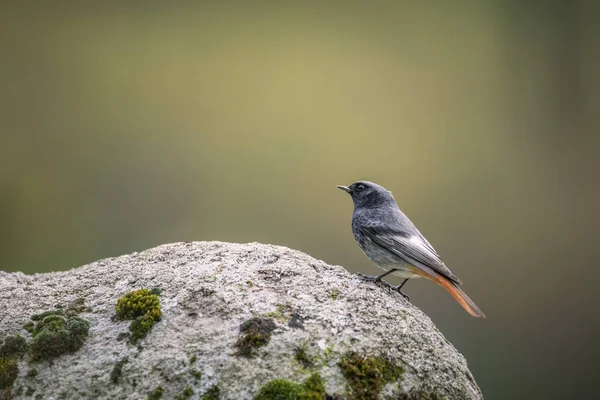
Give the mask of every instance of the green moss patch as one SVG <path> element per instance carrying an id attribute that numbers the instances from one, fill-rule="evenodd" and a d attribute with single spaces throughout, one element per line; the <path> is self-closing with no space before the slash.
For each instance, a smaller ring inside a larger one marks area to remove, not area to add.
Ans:
<path id="1" fill-rule="evenodd" d="M 194 392 L 191 387 L 186 387 L 181 394 L 176 397 L 176 400 L 186 400 L 191 398 L 194 394 Z"/>
<path id="2" fill-rule="evenodd" d="M 61 315 L 53 314 L 47 314 L 42 320 L 38 319 L 32 331 L 33 338 L 31 340 L 29 346 L 29 351 L 32 361 L 55 358 L 63 354 L 74 352 L 83 346 L 83 344 L 89 333 L 89 329 L 90 325 L 88 321 L 79 317 L 65 317 Z"/>
<path id="3" fill-rule="evenodd" d="M 335 300 L 338 298 L 341 292 L 336 288 L 334 288 L 329 291 L 328 296 L 330 299 Z"/>
<path id="4" fill-rule="evenodd" d="M 28 347 L 26 340 L 22 336 L 17 334 L 18 335 L 12 335 L 6 336 L 0 348 L 0 356 L 9 356 L 20 357 L 27 353 Z"/>
<path id="5" fill-rule="evenodd" d="M 405 369 L 401 365 L 397 365 L 387 358 L 382 356 L 374 357 L 368 357 L 360 355 L 355 352 L 349 352 L 344 355 L 339 363 L 339 365 L 346 380 L 353 399 L 362 400 L 366 400 L 377 399 L 382 389 L 387 383 L 401 380 Z"/>
<path id="6" fill-rule="evenodd" d="M 240 324 L 240 331 L 243 335 L 238 340 L 235 345 L 237 350 L 236 354 L 247 357 L 251 357 L 254 349 L 268 344 L 273 330 L 275 330 L 276 326 L 272 319 L 255 317 Z"/>
<path id="7" fill-rule="evenodd" d="M 312 358 L 308 353 L 307 345 L 305 344 L 301 344 L 303 345 L 297 346 L 294 350 L 294 359 L 299 362 L 302 366 L 306 368 L 310 368 L 314 367 L 314 362 Z"/>
<path id="8" fill-rule="evenodd" d="M 189 371 L 190 375 L 192 375 L 196 380 L 200 380 L 202 376 L 202 374 L 201 372 L 196 370 L 197 369 L 190 369 Z"/>
<path id="9" fill-rule="evenodd" d="M 318 374 L 313 374 L 306 380 L 304 384 L 303 391 L 300 397 L 303 400 L 321 400 L 325 398 L 325 389 L 324 384 L 320 375 Z"/>
<path id="10" fill-rule="evenodd" d="M 213 385 L 210 389 L 201 396 L 201 400 L 219 400 L 220 398 L 220 389 L 217 385 Z"/>
<path id="11" fill-rule="evenodd" d="M 148 400 L 159 400 L 162 398 L 163 392 L 163 388 L 161 387 L 157 387 L 156 389 L 148 394 Z"/>
<path id="12" fill-rule="evenodd" d="M 261 316 L 267 318 L 272 318 L 277 320 L 282 323 L 286 322 L 291 318 L 293 313 L 293 309 L 291 305 L 287 304 L 279 304 L 276 306 L 276 310 L 270 312 Z"/>
<path id="13" fill-rule="evenodd" d="M 325 398 L 325 389 L 321 378 L 319 374 L 312 374 L 303 385 L 300 385 L 285 379 L 278 379 L 267 382 L 259 391 L 253 400 L 321 400 Z"/>
<path id="14" fill-rule="evenodd" d="M 129 329 L 131 333 L 130 338 L 130 342 L 135 344 L 149 333 L 155 323 L 161 320 L 162 316 L 160 305 L 160 300 L 156 289 L 149 290 L 143 287 L 143 289 L 135 290 L 126 294 L 118 299 L 115 309 L 117 316 L 121 319 L 132 320 Z"/>
<path id="15" fill-rule="evenodd" d="M 49 359 L 78 350 L 83 344 L 89 333 L 89 322 L 77 316 L 80 312 L 90 311 L 83 299 L 78 299 L 65 308 L 59 308 L 32 315 L 23 327 L 33 336 L 29 343 L 20 335 L 8 335 L 2 342 L 0 346 L 0 389 L 10 397 L 10 390 L 19 373 L 18 364 L 18 359 L 29 352 L 31 361 L 36 361 L 44 359 Z M 30 369 L 26 376 L 31 378 L 37 375 L 37 369 Z"/>
<path id="16" fill-rule="evenodd" d="M 0 359 L 0 390 L 10 389 L 18 375 L 19 372 L 17 359 L 13 357 L 7 356 L 2 356 Z"/>
<path id="17" fill-rule="evenodd" d="M 277 379 L 268 382 L 263 386 L 253 400 L 298 400 L 302 391 L 302 386 L 285 379 Z"/>
<path id="18" fill-rule="evenodd" d="M 122 370 L 124 365 L 128 362 L 128 358 L 124 356 L 124 358 L 117 362 L 113 368 L 111 372 L 110 377 L 112 383 L 117 384 L 119 381 L 122 375 Z"/>

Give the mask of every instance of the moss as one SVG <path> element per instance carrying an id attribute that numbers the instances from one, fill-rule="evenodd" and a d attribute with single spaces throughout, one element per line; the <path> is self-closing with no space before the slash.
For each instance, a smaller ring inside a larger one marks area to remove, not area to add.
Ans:
<path id="1" fill-rule="evenodd" d="M 2 356 L 0 359 L 0 390 L 10 389 L 18 375 L 19 370 L 18 365 L 16 358 L 9 356 Z"/>
<path id="2" fill-rule="evenodd" d="M 34 333 L 33 332 L 35 326 L 35 324 L 33 321 L 29 320 L 22 326 L 23 328 L 24 329 L 30 333 Z"/>
<path id="3" fill-rule="evenodd" d="M 128 358 L 124 356 L 124 358 L 117 362 L 113 368 L 110 375 L 110 379 L 112 383 L 117 384 L 119 381 L 122 375 L 122 370 L 124 365 L 128 362 Z"/>
<path id="4" fill-rule="evenodd" d="M 154 289 L 154 291 L 143 288 L 144 289 L 135 290 L 126 294 L 118 299 L 115 309 L 117 316 L 121 319 L 127 319 L 132 320 L 129 329 L 131 333 L 130 342 L 134 344 L 145 337 L 152 328 L 156 322 L 160 321 L 162 317 L 160 305 L 160 300 Z"/>
<path id="5" fill-rule="evenodd" d="M 330 290 L 328 295 L 330 299 L 336 300 L 339 296 L 341 292 L 338 289 L 334 288 Z"/>
<path id="6" fill-rule="evenodd" d="M 32 333 L 33 337 L 30 343 L 29 350 L 32 361 L 57 357 L 63 354 L 73 352 L 80 349 L 88 335 L 90 325 L 88 321 L 79 317 L 75 317 L 65 318 L 64 316 L 55 314 L 47 314 L 44 318 L 36 323 Z"/>
<path id="7" fill-rule="evenodd" d="M 0 356 L 11 356 L 20 357 L 24 355 L 28 350 L 28 346 L 26 340 L 22 336 L 17 334 L 18 335 L 12 335 L 6 336 L 3 343 L 0 347 Z"/>
<path id="8" fill-rule="evenodd" d="M 51 310 L 47 311 L 37 314 L 32 315 L 30 318 L 32 321 L 40 321 L 44 319 L 49 316 L 59 315 L 60 316 L 64 316 L 64 311 L 60 309 L 56 310 Z"/>
<path id="9" fill-rule="evenodd" d="M 92 311 L 91 307 L 87 306 L 85 303 L 85 299 L 83 298 L 78 298 L 69 304 L 65 312 L 66 317 L 67 316 L 75 316 L 85 312 L 90 312 Z"/>
<path id="10" fill-rule="evenodd" d="M 297 384 L 285 379 L 278 379 L 267 382 L 258 392 L 254 399 L 257 400 L 323 400 L 326 396 L 324 384 L 319 374 L 313 374 L 307 379 L 303 385 Z"/>
<path id="11" fill-rule="evenodd" d="M 252 356 L 254 349 L 268 344 L 272 332 L 276 327 L 275 323 L 270 319 L 255 317 L 246 321 L 240 325 L 240 331 L 243 335 L 238 340 L 235 345 L 237 348 L 236 354 L 247 357 Z"/>
<path id="12" fill-rule="evenodd" d="M 210 389 L 201 396 L 201 400 L 219 400 L 220 398 L 220 389 L 217 385 L 213 385 Z"/>
<path id="13" fill-rule="evenodd" d="M 152 294 L 156 295 L 160 295 L 162 293 L 163 289 L 158 287 L 156 287 L 151 289 L 148 291 Z"/>
<path id="14" fill-rule="evenodd" d="M 196 380 L 200 380 L 202 375 L 202 373 L 194 369 L 190 369 L 189 371 L 190 375 L 192 375 Z"/>
<path id="15" fill-rule="evenodd" d="M 401 380 L 404 369 L 403 367 L 395 364 L 387 358 L 382 356 L 374 357 L 370 357 L 362 356 L 355 352 L 349 352 L 344 355 L 339 364 L 351 392 L 351 398 L 359 400 L 365 400 L 376 399 L 386 383 Z"/>
<path id="16" fill-rule="evenodd" d="M 163 392 L 163 388 L 161 387 L 157 387 L 156 389 L 148 394 L 148 400 L 158 400 L 162 398 Z"/>
<path id="17" fill-rule="evenodd" d="M 316 373 L 312 375 L 305 381 L 303 391 L 301 395 L 301 400 L 323 400 L 325 397 L 325 389 L 324 384 L 320 375 Z"/>
<path id="18" fill-rule="evenodd" d="M 189 363 L 192 364 L 196 362 L 197 358 L 197 356 L 196 355 L 192 355 L 189 360 Z"/>
<path id="19" fill-rule="evenodd" d="M 283 323 L 287 322 L 291 317 L 293 309 L 289 304 L 278 304 L 275 311 L 270 312 L 263 315 L 262 316 L 266 318 L 273 318 Z"/>
<path id="20" fill-rule="evenodd" d="M 194 392 L 191 387 L 186 387 L 180 395 L 176 397 L 176 400 L 185 400 L 191 398 L 194 394 Z"/>
<path id="21" fill-rule="evenodd" d="M 261 388 L 253 400 L 299 400 L 303 390 L 301 386 L 285 379 L 277 379 L 268 382 Z"/>
<path id="22" fill-rule="evenodd" d="M 303 367 L 307 368 L 311 368 L 315 365 L 312 359 L 309 355 L 307 351 L 307 347 L 306 343 L 302 344 L 303 345 L 297 346 L 294 350 L 294 359 L 300 363 Z"/>

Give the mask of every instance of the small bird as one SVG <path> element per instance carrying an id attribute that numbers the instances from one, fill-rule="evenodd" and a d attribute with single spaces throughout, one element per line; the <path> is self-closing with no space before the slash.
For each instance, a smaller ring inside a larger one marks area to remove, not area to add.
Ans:
<path id="1" fill-rule="evenodd" d="M 378 283 L 382 283 L 398 292 L 409 301 L 409 297 L 401 291 L 408 279 L 424 277 L 444 287 L 461 306 L 473 317 L 485 318 L 484 314 L 472 300 L 459 287 L 462 283 L 459 278 L 448 269 L 432 246 L 403 212 L 399 208 L 391 192 L 379 185 L 366 181 L 359 181 L 347 186 L 336 186 L 351 195 L 354 205 L 354 209 L 352 221 L 352 231 L 359 246 L 370 260 L 386 272 L 378 276 L 359 275 L 368 280 Z M 401 284 L 394 287 L 381 279 L 389 274 L 393 274 L 405 278 Z"/>

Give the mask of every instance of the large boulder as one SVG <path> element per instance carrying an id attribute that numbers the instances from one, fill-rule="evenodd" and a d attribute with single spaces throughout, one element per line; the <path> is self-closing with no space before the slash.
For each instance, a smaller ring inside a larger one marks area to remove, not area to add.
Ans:
<path id="1" fill-rule="evenodd" d="M 427 316 L 396 293 L 364 281 L 338 266 L 332 266 L 297 251 L 273 245 L 191 242 L 164 245 L 138 253 L 102 260 L 69 271 L 30 275 L 0 272 L 0 397 L 50 399 L 188 399 L 378 399 L 479 399 L 483 397 L 462 355 L 442 335 Z"/>

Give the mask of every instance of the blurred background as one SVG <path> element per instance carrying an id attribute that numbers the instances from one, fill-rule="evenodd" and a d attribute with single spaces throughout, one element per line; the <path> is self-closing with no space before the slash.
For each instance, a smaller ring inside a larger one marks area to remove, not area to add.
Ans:
<path id="1" fill-rule="evenodd" d="M 369 2 L 308 6 L 229 3 L 102 5 L 3 6 L 0 16 L 0 269 L 30 273 L 61 270 L 174 241 L 207 240 L 272 243 L 295 248 L 353 272 L 378 273 L 355 244 L 350 228 L 352 201 L 334 186 L 368 178 L 392 190 L 398 202 L 463 282 L 465 290 L 489 316 L 485 321 L 471 318 L 441 288 L 420 280 L 405 286 L 414 304 L 422 308 L 466 358 L 487 399 L 585 399 L 597 394 L 600 323 L 598 317 L 600 165 L 600 32 L 592 1 L 551 1 L 529 5 L 516 0 L 500 2 Z"/>

